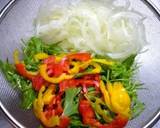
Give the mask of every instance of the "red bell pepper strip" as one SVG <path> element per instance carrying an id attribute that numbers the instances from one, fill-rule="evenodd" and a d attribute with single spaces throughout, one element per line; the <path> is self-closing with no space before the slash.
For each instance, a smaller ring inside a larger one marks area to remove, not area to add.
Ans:
<path id="1" fill-rule="evenodd" d="M 63 109 L 61 103 L 61 99 L 62 93 L 60 93 L 54 97 L 50 103 L 46 108 L 46 110 L 50 109 L 55 110 L 55 113 L 53 114 L 58 115 L 60 116 L 63 112 Z"/>
<path id="2" fill-rule="evenodd" d="M 70 122 L 70 118 L 66 116 L 62 116 L 60 119 L 60 126 L 59 124 L 58 128 L 68 128 Z"/>
<path id="3" fill-rule="evenodd" d="M 63 73 L 67 73 L 69 69 L 69 60 L 68 62 L 67 58 L 63 58 L 60 62 L 57 63 L 54 56 L 52 56 L 48 57 L 48 58 L 43 60 L 43 63 L 47 64 L 47 72 L 49 76 L 56 76 L 56 77 L 61 75 Z"/>
<path id="4" fill-rule="evenodd" d="M 56 63 L 55 57 L 53 56 L 51 56 L 43 60 L 43 63 L 46 64 L 47 64 L 47 72 L 49 76 L 60 76 L 58 75 L 62 74 L 63 71 L 60 65 Z"/>
<path id="5" fill-rule="evenodd" d="M 62 115 L 63 111 L 63 109 L 61 103 L 61 94 L 58 94 L 58 95 L 54 97 L 48 105 L 45 105 L 45 106 L 43 109 L 46 120 L 47 118 L 48 120 L 54 116 L 56 116 L 60 117 Z"/>
<path id="6" fill-rule="evenodd" d="M 126 125 L 128 121 L 128 119 L 127 118 L 120 115 L 119 115 L 117 116 L 116 116 L 114 120 L 109 124 L 103 125 L 98 128 L 124 128 Z"/>
<path id="7" fill-rule="evenodd" d="M 44 62 L 42 63 L 47 64 L 54 64 L 56 61 L 54 56 L 50 56 L 42 61 Z"/>
<path id="8" fill-rule="evenodd" d="M 79 107 L 79 112 L 82 117 L 82 120 L 84 124 L 89 125 L 93 127 L 97 127 L 101 126 L 101 123 L 95 119 L 95 115 L 94 111 L 91 106 L 89 101 L 85 100 L 80 100 Z M 87 111 L 87 115 L 86 113 Z"/>
<path id="9" fill-rule="evenodd" d="M 75 60 L 82 61 L 87 61 L 91 59 L 91 54 L 87 53 L 72 53 L 74 54 L 70 54 L 66 57 L 69 58 L 70 60 L 74 60 L 73 59 Z"/>
<path id="10" fill-rule="evenodd" d="M 44 85 L 45 81 L 42 76 L 38 74 L 39 75 L 34 76 L 32 79 L 32 85 L 35 90 L 38 91 L 41 89 L 42 85 Z"/>
<path id="11" fill-rule="evenodd" d="M 49 64 L 51 65 L 47 65 L 47 72 L 49 76 L 53 76 L 57 77 L 61 75 L 63 73 L 63 69 L 61 65 L 59 64 Z"/>
<path id="12" fill-rule="evenodd" d="M 76 87 L 78 84 L 75 79 L 71 79 L 69 80 L 65 80 L 61 82 L 60 82 L 59 87 L 59 89 L 60 87 L 59 92 L 64 92 L 67 88 Z"/>
<path id="13" fill-rule="evenodd" d="M 59 86 L 60 88 L 60 92 L 64 92 L 65 90 L 65 89 L 73 87 L 81 86 L 85 89 L 83 89 L 84 91 L 87 87 L 91 86 L 95 86 L 97 90 L 98 88 L 99 90 L 99 86 L 100 76 L 99 74 L 94 74 L 92 75 L 91 73 L 90 75 L 86 75 L 84 76 L 80 79 L 73 79 L 65 80 L 61 82 L 60 82 Z"/>
<path id="14" fill-rule="evenodd" d="M 111 121 L 111 125 L 115 126 L 113 127 L 116 128 L 124 128 L 128 121 L 128 119 L 127 118 L 120 115 L 118 115 L 115 119 L 115 121 L 114 119 L 112 123 Z"/>
<path id="15" fill-rule="evenodd" d="M 55 105 L 57 105 L 55 110 L 55 114 L 60 116 L 63 112 L 63 107 L 62 109 L 61 101 L 57 101 L 57 104 Z"/>
<path id="16" fill-rule="evenodd" d="M 50 108 L 48 108 L 48 109 L 44 111 L 45 117 L 49 120 L 54 114 L 55 116 L 55 110 Z"/>
<path id="17" fill-rule="evenodd" d="M 98 74 L 88 74 L 90 75 L 86 75 L 82 77 L 84 80 L 95 80 L 99 82 L 100 80 L 100 75 Z"/>
<path id="18" fill-rule="evenodd" d="M 17 63 L 16 65 L 15 63 L 16 70 L 20 75 L 30 80 L 32 80 L 33 76 L 34 75 L 29 74 L 26 69 L 24 64 L 22 63 Z"/>
<path id="19" fill-rule="evenodd" d="M 70 63 L 68 59 L 66 57 L 62 59 L 60 63 L 61 67 L 62 69 L 63 67 L 63 71 L 67 73 L 70 67 Z"/>
<path id="20" fill-rule="evenodd" d="M 96 89 L 99 90 L 99 82 L 94 80 L 90 80 L 80 79 L 68 79 L 70 80 L 65 80 L 59 83 L 61 84 L 59 84 L 60 90 L 58 91 L 63 92 L 68 88 L 82 86 L 83 87 L 83 91 L 86 92 L 87 92 L 86 88 L 91 86 L 95 86 Z"/>

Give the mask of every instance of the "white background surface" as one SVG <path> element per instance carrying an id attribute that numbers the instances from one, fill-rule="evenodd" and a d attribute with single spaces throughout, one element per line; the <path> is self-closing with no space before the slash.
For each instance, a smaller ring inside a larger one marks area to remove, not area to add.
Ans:
<path id="1" fill-rule="evenodd" d="M 6 120 L 4 117 L 4 116 L 0 110 L 0 128 L 13 128 Z M 3 7 L 9 0 L 0 0 L 0 9 L 4 8 Z M 160 10 L 160 0 L 152 0 L 156 5 Z M 152 128 L 160 128 L 160 121 L 158 121 L 158 123 Z"/>

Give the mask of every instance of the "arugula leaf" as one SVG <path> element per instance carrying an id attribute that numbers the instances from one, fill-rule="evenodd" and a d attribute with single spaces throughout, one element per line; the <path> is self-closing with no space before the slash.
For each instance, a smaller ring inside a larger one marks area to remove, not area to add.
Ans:
<path id="1" fill-rule="evenodd" d="M 74 127 L 79 128 L 89 128 L 89 126 L 85 125 L 81 122 L 81 119 L 79 114 L 75 114 L 70 117 L 71 119 L 71 120 L 69 128 L 76 128 Z"/>
<path id="2" fill-rule="evenodd" d="M 145 107 L 144 103 L 140 102 L 137 97 L 134 97 L 134 98 L 132 102 L 132 108 L 131 106 L 132 110 L 131 108 L 131 115 L 132 113 L 131 119 L 133 119 L 138 116 L 139 116 L 141 112 L 144 112 L 142 111 L 146 108 Z"/>
<path id="3" fill-rule="evenodd" d="M 42 53 L 42 52 L 46 53 L 50 55 L 54 55 L 59 54 L 63 52 L 62 48 L 57 45 L 59 44 L 45 44 L 40 38 L 36 37 L 32 37 L 31 39 L 30 37 L 30 40 L 24 44 L 26 46 L 23 48 L 24 58 L 24 62 L 26 66 L 27 70 L 33 71 L 37 71 L 38 70 L 38 66 L 40 62 L 40 61 L 34 59 L 34 55 L 38 53 Z"/>
<path id="4" fill-rule="evenodd" d="M 47 44 L 43 42 L 40 38 L 36 37 L 31 37 L 33 38 L 29 38 L 31 39 L 26 43 L 24 48 L 23 49 L 23 50 L 25 54 L 25 55 L 30 56 L 32 56 L 40 52 L 44 52 L 51 55 L 54 54 L 59 54 L 63 52 L 63 50 L 59 45 L 58 47 L 58 43 L 52 44 Z"/>
<path id="5" fill-rule="evenodd" d="M 136 54 L 134 54 L 130 56 L 121 63 L 126 67 L 127 70 L 131 68 L 133 65 L 135 60 Z"/>
<path id="6" fill-rule="evenodd" d="M 11 75 L 8 73 L 15 73 L 15 69 L 14 69 L 13 65 L 9 64 L 7 59 L 6 62 L 7 63 L 3 63 L 2 59 L 1 61 L 0 59 L 0 67 L 5 76 L 6 76 L 7 80 L 12 82 L 13 81 Z"/>
<path id="7" fill-rule="evenodd" d="M 32 107 L 33 101 L 34 101 L 36 97 L 35 92 L 32 88 L 30 88 L 28 89 L 23 92 L 22 92 L 21 105 L 20 103 L 21 108 L 26 109 L 30 109 Z"/>
<path id="8" fill-rule="evenodd" d="M 33 71 L 37 71 L 38 70 L 38 66 L 40 62 L 34 59 L 34 55 L 38 53 L 43 52 L 43 43 L 39 38 L 33 37 L 31 38 L 30 39 L 30 40 L 24 44 L 23 52 L 24 54 L 24 62 L 26 66 L 27 70 Z"/>
<path id="9" fill-rule="evenodd" d="M 99 59 L 103 59 L 112 60 L 114 60 L 108 56 L 101 55 L 99 54 L 95 54 L 94 57 Z"/>
<path id="10" fill-rule="evenodd" d="M 38 67 L 40 63 L 40 61 L 35 60 L 34 57 L 30 56 L 26 56 L 28 57 L 24 57 L 24 61 L 26 69 L 29 71 L 33 71 L 33 72 L 38 70 L 39 67 Z"/>
<path id="11" fill-rule="evenodd" d="M 137 100 L 133 102 L 133 105 L 131 111 L 132 114 L 131 119 L 133 119 L 140 115 L 143 111 L 145 108 L 145 107 L 144 103 L 143 103 L 138 100 Z"/>
<path id="12" fill-rule="evenodd" d="M 36 37 L 31 37 L 33 38 L 29 38 L 31 39 L 27 42 L 26 43 L 24 48 L 23 49 L 24 54 L 27 56 L 33 56 L 38 53 L 41 52 L 43 52 L 43 43 L 41 39 Z"/>
<path id="13" fill-rule="evenodd" d="M 10 82 L 12 87 L 19 90 L 21 93 L 21 104 L 20 104 L 23 109 L 30 109 L 32 106 L 32 104 L 34 100 L 36 97 L 36 95 L 33 89 L 32 88 L 31 82 L 30 81 L 25 79 L 21 76 L 17 74 L 15 70 L 13 65 L 9 64 L 8 61 L 4 62 L 3 63 L 0 59 L 0 68 L 8 81 Z"/>
<path id="14" fill-rule="evenodd" d="M 91 74 L 91 71 L 94 69 L 92 67 L 88 67 L 87 70 L 86 68 L 84 72 L 82 72 L 75 74 L 74 78 L 79 78 L 84 76 L 87 75 Z"/>
<path id="15" fill-rule="evenodd" d="M 47 44 L 43 45 L 44 51 L 44 52 L 49 54 L 51 55 L 55 54 L 54 55 L 60 54 L 64 52 L 62 48 L 59 46 L 58 47 L 58 43 L 54 44 Z"/>
<path id="16" fill-rule="evenodd" d="M 78 114 L 78 106 L 79 100 L 77 95 L 80 93 L 81 88 L 70 88 L 65 91 L 64 106 L 64 110 L 63 114 L 67 116 L 70 116 L 74 114 Z"/>

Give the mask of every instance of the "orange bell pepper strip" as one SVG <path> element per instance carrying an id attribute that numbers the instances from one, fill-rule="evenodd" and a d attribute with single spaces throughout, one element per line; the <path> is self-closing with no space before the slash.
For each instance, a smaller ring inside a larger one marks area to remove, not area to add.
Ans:
<path id="1" fill-rule="evenodd" d="M 104 124 L 98 127 L 99 128 L 124 128 L 126 125 L 128 121 L 128 118 L 124 117 L 121 115 L 117 115 L 114 120 L 110 123 L 108 124 Z"/>
<path id="2" fill-rule="evenodd" d="M 68 58 L 71 60 L 75 59 L 73 60 L 83 61 L 87 61 L 91 59 L 91 54 L 89 53 L 82 52 L 84 53 L 74 53 L 67 55 L 67 59 Z"/>
<path id="3" fill-rule="evenodd" d="M 14 61 L 17 72 L 22 76 L 30 80 L 32 80 L 33 76 L 37 75 L 37 72 L 33 72 L 27 71 L 27 70 L 24 63 L 20 62 L 19 59 L 19 51 L 17 50 L 15 50 L 13 54 Z"/>
<path id="4" fill-rule="evenodd" d="M 97 120 L 96 120 L 94 111 L 91 106 L 89 101 L 87 100 L 80 100 L 79 105 L 79 112 L 82 117 L 82 120 L 84 124 L 89 125 L 92 127 L 97 127 L 101 126 L 101 123 Z"/>

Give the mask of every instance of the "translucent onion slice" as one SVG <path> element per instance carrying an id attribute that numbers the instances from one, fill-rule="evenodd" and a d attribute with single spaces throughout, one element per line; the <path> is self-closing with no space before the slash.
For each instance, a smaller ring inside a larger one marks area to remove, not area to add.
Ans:
<path id="1" fill-rule="evenodd" d="M 98 1 L 94 0 L 74 0 L 62 2 L 62 0 L 58 1 L 50 0 L 44 4 L 41 8 L 37 17 L 36 22 L 36 35 L 42 38 L 45 42 L 52 43 L 62 42 L 60 45 L 65 49 L 69 49 L 74 48 L 83 51 L 91 51 L 97 54 L 106 55 L 114 59 L 123 59 L 135 53 L 139 52 L 146 43 L 145 32 L 145 27 L 143 23 L 144 17 L 139 13 L 134 11 L 128 10 L 130 4 L 128 0 L 126 0 L 124 5 L 119 7 L 114 5 L 114 1 L 110 0 L 102 0 Z"/>

